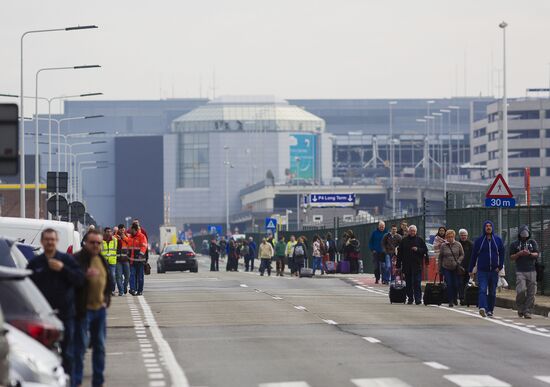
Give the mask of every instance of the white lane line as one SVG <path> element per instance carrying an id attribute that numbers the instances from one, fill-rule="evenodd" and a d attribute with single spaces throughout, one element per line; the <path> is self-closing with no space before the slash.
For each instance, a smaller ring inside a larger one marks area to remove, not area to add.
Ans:
<path id="1" fill-rule="evenodd" d="M 288 382 L 268 383 L 263 383 L 259 384 L 259 387 L 309 387 L 309 384 L 303 381 L 294 381 L 292 382 Z"/>
<path id="2" fill-rule="evenodd" d="M 388 295 L 389 294 L 381 291 L 374 290 L 371 288 L 366 288 L 362 286 L 358 285 L 355 285 L 355 287 L 361 290 L 362 290 L 375 294 L 385 296 L 386 296 Z"/>
<path id="3" fill-rule="evenodd" d="M 149 384 L 150 387 L 164 387 L 166 385 L 164 381 L 151 381 Z"/>
<path id="4" fill-rule="evenodd" d="M 338 323 L 333 320 L 327 319 L 323 319 L 324 322 L 330 325 L 338 325 Z"/>
<path id="5" fill-rule="evenodd" d="M 444 306 L 433 306 L 438 308 L 447 310 L 452 312 L 467 315 L 476 318 L 481 319 L 490 323 L 499 325 L 504 326 L 518 330 L 524 333 L 550 338 L 550 333 L 545 333 L 550 331 L 546 330 L 540 331 L 545 328 L 539 328 L 535 331 L 523 326 L 519 326 L 512 324 L 503 322 L 507 320 L 498 320 L 487 318 L 482 318 L 479 314 L 462 311 L 453 308 L 449 308 Z"/>
<path id="6" fill-rule="evenodd" d="M 449 370 L 449 367 L 437 362 L 424 362 L 425 365 L 435 369 L 442 370 Z"/>
<path id="7" fill-rule="evenodd" d="M 300 310 L 307 311 L 306 307 L 302 306 L 294 306 L 295 309 Z"/>
<path id="8" fill-rule="evenodd" d="M 151 379 L 164 379 L 164 375 L 161 373 L 149 373 L 148 376 Z"/>
<path id="9" fill-rule="evenodd" d="M 550 384 L 550 376 L 535 376 L 534 378 L 545 383 Z"/>
<path id="10" fill-rule="evenodd" d="M 513 321 L 514 320 L 507 319 L 503 319 L 504 322 L 512 323 Z"/>
<path id="11" fill-rule="evenodd" d="M 353 379 L 350 381 L 358 387 L 411 387 L 410 385 L 397 378 L 368 378 L 366 379 Z"/>
<path id="12" fill-rule="evenodd" d="M 526 325 L 526 327 L 531 328 L 536 328 L 536 325 Z"/>
<path id="13" fill-rule="evenodd" d="M 516 322 L 513 324 L 520 326 L 525 326 L 525 324 L 524 323 Z"/>
<path id="14" fill-rule="evenodd" d="M 444 375 L 444 378 L 461 387 L 511 387 L 511 385 L 507 383 L 497 379 L 489 375 L 469 375 L 458 374 L 454 375 Z"/>
<path id="15" fill-rule="evenodd" d="M 249 286 L 245 284 L 240 284 L 240 287 L 246 288 Z"/>
<path id="16" fill-rule="evenodd" d="M 542 332 L 550 332 L 548 329 L 544 328 L 537 328 L 537 331 Z"/>
<path id="17" fill-rule="evenodd" d="M 277 296 L 273 296 L 272 298 L 275 300 L 281 300 L 284 298 Z"/>
<path id="18" fill-rule="evenodd" d="M 380 340 L 373 337 L 363 337 L 363 339 L 371 343 L 378 343 L 382 342 Z"/>
<path id="19" fill-rule="evenodd" d="M 149 373 L 162 373 L 162 372 L 161 368 L 148 368 L 147 371 Z"/>
<path id="20" fill-rule="evenodd" d="M 144 363 L 157 363 L 157 359 L 144 359 Z M 146 365 L 147 367 L 147 364 Z"/>
<path id="21" fill-rule="evenodd" d="M 189 382 L 184 372 L 178 363 L 169 345 L 163 337 L 162 333 L 159 328 L 155 318 L 145 298 L 146 297 L 138 297 L 143 311 L 146 316 L 146 320 L 149 326 L 149 330 L 153 339 L 155 340 L 160 356 L 164 359 L 165 365 L 170 375 L 171 382 L 173 387 L 189 387 Z"/>
<path id="22" fill-rule="evenodd" d="M 110 353 L 105 354 L 108 356 L 117 356 L 124 355 L 124 353 L 122 352 L 112 352 Z"/>

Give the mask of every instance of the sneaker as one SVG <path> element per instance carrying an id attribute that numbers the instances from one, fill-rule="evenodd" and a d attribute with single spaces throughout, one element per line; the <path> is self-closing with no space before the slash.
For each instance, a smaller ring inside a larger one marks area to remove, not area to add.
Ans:
<path id="1" fill-rule="evenodd" d="M 448 306 L 449 308 L 453 308 L 454 306 L 454 304 L 453 303 L 449 303 Z"/>
<path id="2" fill-rule="evenodd" d="M 524 313 L 519 312 L 517 313 L 519 318 L 523 318 L 524 317 Z"/>
<path id="3" fill-rule="evenodd" d="M 407 303 L 408 305 L 412 305 L 413 303 L 412 299 L 411 301 L 410 299 Z"/>
<path id="4" fill-rule="evenodd" d="M 456 306 L 458 306 L 458 301 L 456 300 L 452 303 Z"/>
<path id="5" fill-rule="evenodd" d="M 143 292 L 139 292 L 138 291 L 137 296 L 142 296 L 143 294 Z"/>
<path id="6" fill-rule="evenodd" d="M 417 305 L 421 305 L 422 303 L 422 301 L 416 301 L 415 304 Z"/>
<path id="7" fill-rule="evenodd" d="M 525 313 L 524 316 L 525 319 L 532 319 L 532 318 L 531 314 L 527 313 Z"/>
<path id="8" fill-rule="evenodd" d="M 487 311 L 487 316 L 489 317 L 493 317 L 493 312 L 489 311 L 488 313 Z"/>
<path id="9" fill-rule="evenodd" d="M 480 308 L 479 311 L 480 316 L 484 318 L 487 316 L 486 310 L 484 308 Z"/>
<path id="10" fill-rule="evenodd" d="M 124 293 L 120 293 L 117 295 L 121 296 L 124 296 Z"/>
<path id="11" fill-rule="evenodd" d="M 111 296 L 116 296 L 116 292 L 114 290 L 111 294 Z"/>
<path id="12" fill-rule="evenodd" d="M 375 284 L 379 284 L 379 280 L 377 279 L 376 278 Z"/>

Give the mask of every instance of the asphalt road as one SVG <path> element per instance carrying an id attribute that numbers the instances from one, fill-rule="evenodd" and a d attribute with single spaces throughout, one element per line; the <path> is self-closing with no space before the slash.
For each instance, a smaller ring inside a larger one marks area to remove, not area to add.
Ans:
<path id="1" fill-rule="evenodd" d="M 207 258 L 202 258 L 199 273 L 178 273 L 154 274 L 146 277 L 144 297 L 116 297 L 110 310 L 108 322 L 107 386 L 140 386 L 307 387 L 337 386 L 384 387 L 461 386 L 465 387 L 502 386 L 550 386 L 550 319 L 537 316 L 530 321 L 521 319 L 512 310 L 496 309 L 495 319 L 481 319 L 475 309 L 389 304 L 386 286 L 359 286 L 354 281 L 354 276 L 305 279 L 260 276 L 256 273 L 208 272 Z"/>

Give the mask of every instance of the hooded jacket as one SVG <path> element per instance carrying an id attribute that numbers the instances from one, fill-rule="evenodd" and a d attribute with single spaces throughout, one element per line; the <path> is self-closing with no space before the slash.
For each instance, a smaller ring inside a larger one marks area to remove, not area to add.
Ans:
<path id="1" fill-rule="evenodd" d="M 384 236 L 387 232 L 386 230 L 382 231 L 381 232 L 378 228 L 372 232 L 369 242 L 369 248 L 371 251 L 375 251 L 378 253 L 385 253 L 382 243 Z"/>
<path id="2" fill-rule="evenodd" d="M 88 293 L 88 282 L 85 278 L 82 285 L 76 289 L 75 299 L 76 317 L 79 319 L 86 317 Z M 92 258 L 90 254 L 86 249 L 83 249 L 75 254 L 74 258 L 83 273 L 86 273 L 90 267 L 90 263 Z M 109 271 L 108 264 L 104 257 L 100 254 L 101 261 L 104 266 L 106 275 L 106 285 L 104 291 L 104 298 L 106 306 L 109 307 L 111 299 L 112 279 L 111 275 L 109 275 Z"/>
<path id="3" fill-rule="evenodd" d="M 483 223 L 482 234 L 475 242 L 472 251 L 472 255 L 469 266 L 469 272 L 472 272 L 477 263 L 477 272 L 489 272 L 494 271 L 497 269 L 502 270 L 505 256 L 505 249 L 501 238 L 494 233 L 494 224 L 488 220 Z M 489 240 L 485 233 L 485 228 L 487 224 L 491 224 L 493 231 Z"/>
<path id="4" fill-rule="evenodd" d="M 536 241 L 531 238 L 531 234 L 528 226 L 524 225 L 518 229 L 518 236 L 517 240 L 513 242 L 510 246 L 510 255 L 513 255 L 525 249 L 529 250 L 532 253 L 538 253 L 538 245 Z M 519 257 L 515 260 L 516 266 L 516 271 L 521 272 L 535 272 L 535 262 L 538 259 L 531 254 L 524 256 Z M 520 235 L 521 231 L 526 231 L 529 233 L 527 238 L 523 241 Z"/>

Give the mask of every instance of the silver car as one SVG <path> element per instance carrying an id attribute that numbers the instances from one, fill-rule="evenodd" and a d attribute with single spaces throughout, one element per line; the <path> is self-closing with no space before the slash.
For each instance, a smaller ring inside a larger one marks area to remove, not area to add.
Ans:
<path id="1" fill-rule="evenodd" d="M 7 386 L 9 379 L 9 361 L 8 363 L 9 346 L 8 341 L 6 337 L 7 332 L 4 321 L 3 316 L 1 309 L 0 310 L 0 386 Z"/>

